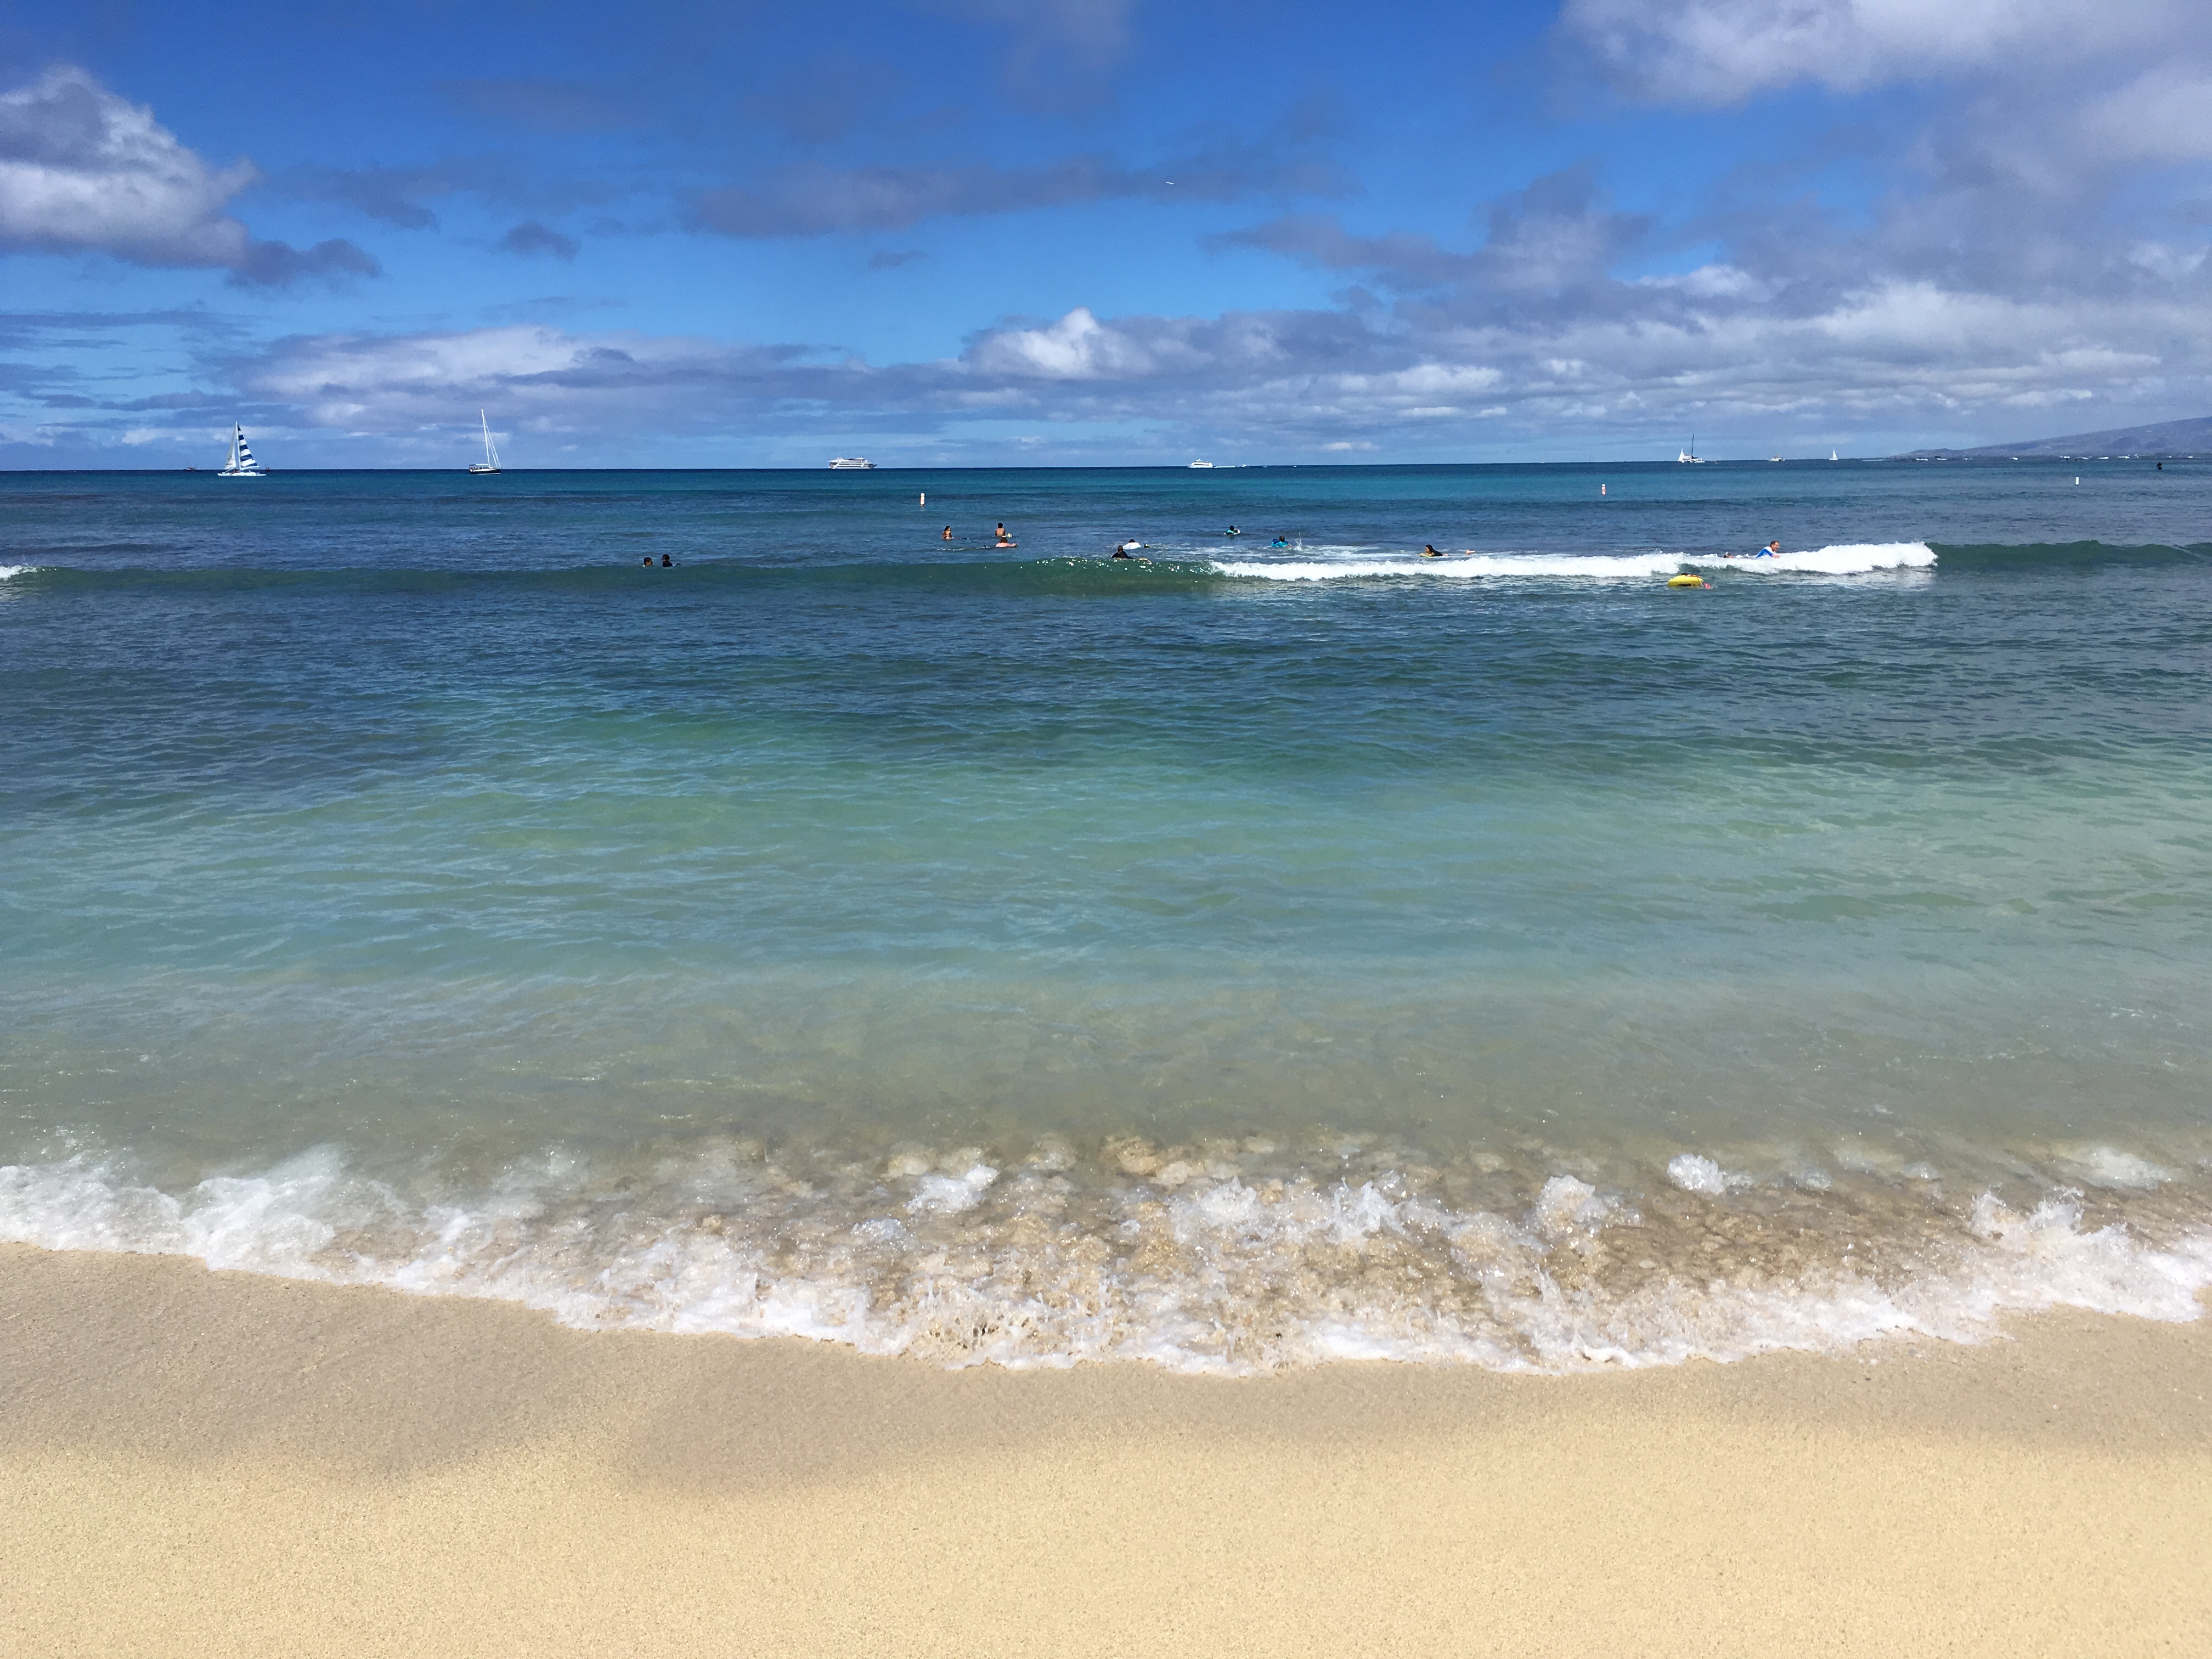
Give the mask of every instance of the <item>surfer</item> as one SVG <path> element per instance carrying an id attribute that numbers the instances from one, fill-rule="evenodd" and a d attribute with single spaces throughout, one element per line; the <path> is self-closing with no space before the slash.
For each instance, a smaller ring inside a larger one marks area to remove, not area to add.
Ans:
<path id="1" fill-rule="evenodd" d="M 664 553 L 659 562 L 661 568 L 673 568 L 672 556 Z"/>
<path id="2" fill-rule="evenodd" d="M 1431 558 L 1442 558 L 1447 556 L 1431 544 L 1425 544 L 1421 556 Z"/>
<path id="3" fill-rule="evenodd" d="M 1290 544 L 1288 541 L 1285 537 L 1279 535 L 1270 544 L 1271 549 L 1287 549 Z"/>
<path id="4" fill-rule="evenodd" d="M 1783 550 L 1778 539 L 1771 541 L 1764 548 L 1753 556 L 1758 557 L 1771 557 L 1780 556 Z"/>
<path id="5" fill-rule="evenodd" d="M 997 546 L 1003 548 L 1017 545 L 1004 523 L 1000 521 L 996 525 L 995 536 Z"/>
<path id="6" fill-rule="evenodd" d="M 653 564 L 652 555 L 648 554 L 643 556 L 641 562 L 646 568 L 651 568 Z"/>
<path id="7" fill-rule="evenodd" d="M 1141 550 L 1143 544 L 1133 538 L 1116 545 L 1111 556 L 1117 559 L 1126 559 L 1133 557 L 1136 553 Z"/>

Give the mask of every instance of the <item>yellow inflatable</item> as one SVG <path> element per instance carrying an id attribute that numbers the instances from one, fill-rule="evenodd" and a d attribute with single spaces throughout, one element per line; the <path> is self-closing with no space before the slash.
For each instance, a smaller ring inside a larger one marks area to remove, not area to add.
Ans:
<path id="1" fill-rule="evenodd" d="M 1668 579 L 1666 585 L 1671 588 L 1700 588 L 1711 586 L 1701 576 L 1688 574 L 1678 574 Z"/>

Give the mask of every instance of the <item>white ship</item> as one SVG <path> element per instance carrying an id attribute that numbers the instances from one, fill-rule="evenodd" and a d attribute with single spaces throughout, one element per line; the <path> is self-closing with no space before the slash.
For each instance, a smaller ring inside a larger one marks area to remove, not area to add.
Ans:
<path id="1" fill-rule="evenodd" d="M 1703 458 L 1698 457 L 1695 453 L 1694 433 L 1691 437 L 1689 447 L 1677 454 L 1678 464 L 1706 464 Z"/>
<path id="2" fill-rule="evenodd" d="M 222 477 L 267 477 L 267 469 L 254 459 L 240 425 L 235 424 L 227 465 L 217 475 Z"/>
<path id="3" fill-rule="evenodd" d="M 839 457 L 832 459 L 829 464 L 831 470 L 875 470 L 875 465 L 872 461 L 859 457 Z"/>
<path id="4" fill-rule="evenodd" d="M 1205 459 L 1194 459 L 1188 465 L 1188 468 L 1198 470 L 1210 470 L 1213 468 L 1215 464 Z"/>
<path id="5" fill-rule="evenodd" d="M 498 474 L 501 470 L 495 447 L 489 437 L 488 427 L 483 410 L 480 408 L 480 425 L 482 428 L 485 454 L 482 462 L 471 465 L 467 470 L 470 474 Z"/>

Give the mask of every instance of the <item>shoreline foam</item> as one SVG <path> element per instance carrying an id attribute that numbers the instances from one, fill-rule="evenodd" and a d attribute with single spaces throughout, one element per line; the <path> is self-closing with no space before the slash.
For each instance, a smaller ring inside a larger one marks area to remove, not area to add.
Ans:
<path id="1" fill-rule="evenodd" d="M 1884 1334 L 1978 1341 L 2000 1315 L 2062 1307 L 2188 1322 L 2212 1279 L 2212 1210 L 2203 1182 L 2109 1146 L 2047 1149 L 2044 1174 L 1995 1185 L 1919 1164 L 1882 1168 L 1843 1143 L 1825 1168 L 1800 1158 L 1754 1173 L 1683 1152 L 1660 1170 L 1474 1152 L 1439 1164 L 1371 1135 L 1299 1148 L 1256 1139 L 1164 1148 L 1125 1138 L 1079 1152 L 1054 1136 L 1021 1148 L 902 1146 L 889 1157 L 727 1139 L 599 1164 L 573 1150 L 510 1163 L 489 1181 L 370 1174 L 329 1147 L 167 1192 L 93 1157 L 0 1168 L 0 1240 L 55 1249 L 170 1255 L 276 1277 L 519 1303 L 579 1329 L 812 1339 L 945 1365 L 1030 1368 L 1139 1359 L 1176 1370 L 1235 1377 L 1364 1358 L 1548 1373 L 1744 1358 L 1783 1348 L 1832 1353 Z"/>

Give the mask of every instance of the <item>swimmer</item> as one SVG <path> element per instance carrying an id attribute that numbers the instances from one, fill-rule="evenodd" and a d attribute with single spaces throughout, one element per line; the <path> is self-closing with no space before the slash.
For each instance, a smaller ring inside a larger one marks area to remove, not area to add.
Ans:
<path id="1" fill-rule="evenodd" d="M 948 544 L 953 540 L 953 527 L 948 525 L 943 529 L 941 539 Z"/>
<path id="2" fill-rule="evenodd" d="M 643 556 L 641 562 L 644 566 L 649 568 L 653 566 L 653 556 L 648 554 Z"/>
<path id="3" fill-rule="evenodd" d="M 1243 533 L 1240 528 L 1231 524 L 1225 532 L 1226 536 L 1232 538 L 1238 537 Z"/>
<path id="4" fill-rule="evenodd" d="M 1431 544 L 1425 544 L 1421 556 L 1431 558 L 1442 558 L 1447 556 Z"/>
<path id="5" fill-rule="evenodd" d="M 1778 539 L 1771 541 L 1752 556 L 1758 557 L 1771 557 L 1780 556 L 1783 550 Z"/>
<path id="6" fill-rule="evenodd" d="M 669 555 L 665 553 L 659 562 L 661 568 L 673 568 L 672 557 Z"/>
<path id="7" fill-rule="evenodd" d="M 1285 537 L 1279 535 L 1270 544 L 1271 549 L 1286 549 L 1291 545 Z"/>

